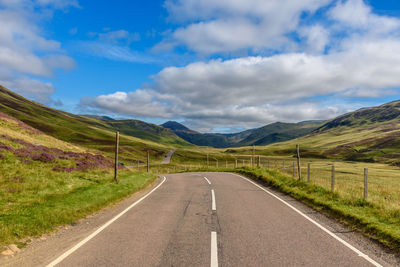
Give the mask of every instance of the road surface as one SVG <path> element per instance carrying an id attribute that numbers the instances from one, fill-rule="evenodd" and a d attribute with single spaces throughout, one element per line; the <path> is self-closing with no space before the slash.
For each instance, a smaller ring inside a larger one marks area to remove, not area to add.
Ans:
<path id="1" fill-rule="evenodd" d="M 170 151 L 165 155 L 165 156 L 161 164 L 169 164 L 171 160 L 172 155 L 174 154 L 176 150 L 175 149 Z"/>
<path id="2" fill-rule="evenodd" d="M 213 266 L 390 266 L 390 265 L 370 253 L 369 248 L 345 239 L 328 224 L 315 219 L 316 214 L 309 209 L 300 209 L 301 204 L 287 196 L 271 191 L 241 176 L 227 173 L 184 173 L 162 176 L 159 184 L 146 192 L 114 214 L 105 221 L 83 236 L 69 238 L 70 243 L 64 242 L 62 250 L 48 240 L 47 254 L 38 248 L 30 249 L 31 254 L 27 253 L 25 261 L 13 259 L 14 265 L 34 265 L 29 263 L 33 254 L 35 266 Z M 36 258 L 41 258 L 40 265 Z"/>

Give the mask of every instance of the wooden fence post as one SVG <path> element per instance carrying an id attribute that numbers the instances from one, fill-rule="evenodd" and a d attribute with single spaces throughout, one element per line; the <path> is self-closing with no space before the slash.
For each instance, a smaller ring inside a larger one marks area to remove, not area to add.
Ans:
<path id="1" fill-rule="evenodd" d="M 283 160 L 283 162 L 282 167 L 283 165 L 282 169 L 285 170 L 285 160 Z"/>
<path id="2" fill-rule="evenodd" d="M 228 168 L 228 161 L 226 159 L 226 168 Z"/>
<path id="3" fill-rule="evenodd" d="M 239 167 L 238 166 L 238 161 L 236 157 L 235 159 L 235 168 Z"/>
<path id="4" fill-rule="evenodd" d="M 335 168 L 334 164 L 332 164 L 331 183 L 331 190 L 334 191 L 335 187 Z"/>
<path id="5" fill-rule="evenodd" d="M 300 181 L 301 179 L 301 172 L 300 157 L 299 146 L 297 143 L 296 147 L 297 153 L 297 159 L 298 171 L 298 175 Z"/>
<path id="6" fill-rule="evenodd" d="M 218 170 L 218 160 L 216 158 L 216 167 Z"/>
<path id="7" fill-rule="evenodd" d="M 367 200 L 368 196 L 368 168 L 364 168 L 364 200 Z"/>
<path id="8" fill-rule="evenodd" d="M 207 170 L 209 167 L 209 154 L 207 152 Z"/>
<path id="9" fill-rule="evenodd" d="M 310 183 L 310 168 L 311 164 L 309 162 L 307 165 L 307 182 Z"/>
<path id="10" fill-rule="evenodd" d="M 115 166 L 114 175 L 114 182 L 117 183 L 118 183 L 118 160 L 119 144 L 119 132 L 116 132 L 116 136 L 115 151 L 115 164 L 114 168 Z"/>
<path id="11" fill-rule="evenodd" d="M 262 156 L 258 155 L 258 159 L 257 166 L 259 169 L 261 161 L 261 157 Z"/>

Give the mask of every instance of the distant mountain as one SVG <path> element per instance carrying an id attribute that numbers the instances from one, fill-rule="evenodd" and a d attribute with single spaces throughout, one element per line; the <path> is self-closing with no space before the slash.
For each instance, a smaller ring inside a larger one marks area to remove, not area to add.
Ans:
<path id="1" fill-rule="evenodd" d="M 326 122 L 307 135 L 292 141 L 272 144 L 266 147 L 264 153 L 267 154 L 284 154 L 293 152 L 296 144 L 300 144 L 302 157 L 317 157 L 372 162 L 384 162 L 400 166 L 400 101 L 394 101 L 389 103 L 374 107 L 360 109 L 356 111 L 345 114 Z"/>
<path id="2" fill-rule="evenodd" d="M 297 138 L 306 135 L 310 133 L 317 128 L 321 126 L 322 121 L 305 121 L 307 122 L 292 123 L 288 123 L 276 122 L 254 130 L 248 137 L 240 141 L 238 145 L 242 146 L 255 145 L 259 146 L 266 145 L 273 143 L 285 141 Z"/>
<path id="3" fill-rule="evenodd" d="M 231 144 L 228 138 L 221 134 L 214 134 L 212 133 L 208 134 L 204 134 L 191 130 L 185 126 L 177 122 L 173 121 L 169 121 L 161 125 L 163 127 L 172 130 L 176 135 L 189 142 L 196 145 L 201 146 L 209 146 L 219 148 L 229 147 Z"/>
<path id="4" fill-rule="evenodd" d="M 166 128 L 173 130 L 176 135 L 189 142 L 201 146 L 210 146 L 219 148 L 259 145 L 266 145 L 272 143 L 290 140 L 307 134 L 311 132 L 322 124 L 322 121 L 311 121 L 296 123 L 283 123 L 279 122 L 267 125 L 260 128 L 247 130 L 242 132 L 230 134 L 208 133 L 204 133 L 204 134 L 191 130 L 178 122 L 170 121 L 160 125 Z"/>

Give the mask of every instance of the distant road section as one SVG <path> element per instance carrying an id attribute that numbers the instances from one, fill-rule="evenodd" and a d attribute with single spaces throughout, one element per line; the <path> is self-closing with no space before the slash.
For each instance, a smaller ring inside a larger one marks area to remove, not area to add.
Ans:
<path id="1" fill-rule="evenodd" d="M 165 156 L 161 164 L 169 164 L 171 160 L 172 155 L 174 154 L 176 150 L 174 149 L 170 151 L 165 155 Z"/>

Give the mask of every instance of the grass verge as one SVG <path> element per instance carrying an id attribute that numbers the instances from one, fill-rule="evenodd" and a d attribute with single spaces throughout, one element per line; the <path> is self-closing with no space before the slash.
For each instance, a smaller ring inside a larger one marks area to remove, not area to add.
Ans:
<path id="1" fill-rule="evenodd" d="M 130 171 L 121 171 L 118 184 L 112 183 L 112 174 L 108 173 L 102 173 L 102 175 L 86 174 L 76 178 L 77 182 L 67 190 L 59 190 L 55 188 L 48 188 L 47 194 L 25 194 L 13 199 L 2 199 L 0 206 L 0 246 L 12 243 L 21 244 L 20 240 L 26 237 L 39 236 L 54 229 L 58 226 L 66 224 L 70 224 L 112 203 L 122 199 L 139 190 L 144 188 L 154 181 L 156 176 L 152 174 L 132 172 Z M 92 176 L 88 179 L 84 179 L 84 176 Z"/>
<path id="2" fill-rule="evenodd" d="M 238 173 L 271 186 L 282 192 L 286 193 L 316 209 L 325 213 L 330 216 L 338 219 L 349 226 L 362 232 L 371 238 L 376 240 L 400 253 L 400 216 L 397 214 L 383 213 L 379 206 L 362 199 L 354 200 L 350 200 L 342 197 L 339 193 L 331 191 L 317 185 L 308 184 L 305 182 L 294 179 L 277 171 L 272 170 L 258 169 L 241 168 L 239 169 L 229 170 Z"/>

